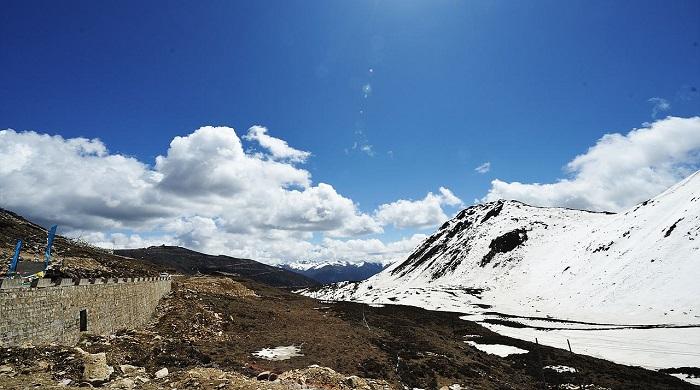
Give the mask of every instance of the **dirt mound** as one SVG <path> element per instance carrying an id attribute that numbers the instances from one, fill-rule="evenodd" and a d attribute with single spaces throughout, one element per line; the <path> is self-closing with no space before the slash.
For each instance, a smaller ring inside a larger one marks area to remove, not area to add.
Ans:
<path id="1" fill-rule="evenodd" d="M 228 389 L 253 390 L 263 389 L 276 390 L 304 389 L 343 390 L 387 390 L 395 389 L 386 382 L 343 375 L 329 368 L 316 366 L 312 366 L 307 368 L 294 370 L 283 373 L 273 381 L 264 381 L 246 377 L 240 374 L 213 368 L 195 368 L 179 375 L 169 381 L 170 385 L 177 388 L 209 390 Z M 143 389 L 154 389 L 161 388 L 159 380 L 145 385 Z"/>
<path id="2" fill-rule="evenodd" d="M 288 371 L 278 376 L 282 382 L 288 382 L 295 383 L 305 388 L 338 389 L 352 389 L 381 390 L 394 388 L 385 381 L 381 380 L 366 379 L 355 376 L 346 377 L 329 368 L 315 365 L 304 369 L 299 369 Z"/>
<path id="3" fill-rule="evenodd" d="M 194 277 L 182 279 L 180 283 L 182 288 L 190 292 L 200 294 L 209 294 L 222 295 L 233 298 L 250 297 L 255 297 L 257 296 L 253 290 L 249 289 L 240 283 L 228 278 L 202 276 L 204 277 Z"/>

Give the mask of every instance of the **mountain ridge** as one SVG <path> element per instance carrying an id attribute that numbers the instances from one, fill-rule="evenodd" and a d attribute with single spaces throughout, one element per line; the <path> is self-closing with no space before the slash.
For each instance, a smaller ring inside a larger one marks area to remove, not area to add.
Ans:
<path id="1" fill-rule="evenodd" d="M 696 172 L 657 196 L 620 213 L 595 212 L 562 208 L 530 206 L 518 201 L 502 200 L 471 206 L 463 210 L 428 237 L 403 261 L 395 263 L 382 272 L 355 286 L 325 291 L 328 297 L 362 300 L 380 300 L 407 288 L 464 288 L 482 290 L 482 296 L 471 303 L 494 305 L 509 313 L 535 315 L 537 310 L 562 318 L 590 320 L 623 316 L 643 322 L 700 322 L 700 307 L 692 297 L 700 295 L 700 269 L 697 265 L 700 253 L 700 173 Z M 382 295 L 381 290 L 393 291 Z"/>
<path id="2" fill-rule="evenodd" d="M 316 281 L 303 275 L 248 259 L 237 258 L 223 255 L 209 255 L 182 247 L 161 245 L 146 248 L 114 250 L 116 254 L 146 261 L 174 272 L 191 275 L 196 274 L 234 274 L 276 287 L 300 288 L 318 285 Z"/>
<path id="3" fill-rule="evenodd" d="M 279 267 L 311 278 L 322 284 L 334 283 L 344 281 L 359 281 L 364 280 L 376 274 L 386 268 L 383 264 L 371 262 L 354 263 L 345 261 L 330 261 L 332 262 L 310 263 L 300 263 L 280 264 Z"/>

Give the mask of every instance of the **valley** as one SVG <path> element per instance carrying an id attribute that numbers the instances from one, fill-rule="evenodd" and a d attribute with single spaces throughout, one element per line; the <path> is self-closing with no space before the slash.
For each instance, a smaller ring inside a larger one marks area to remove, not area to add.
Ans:
<path id="1" fill-rule="evenodd" d="M 429 237 L 403 262 L 396 263 L 380 274 L 359 283 L 341 283 L 316 289 L 301 290 L 303 294 L 320 299 L 343 300 L 373 304 L 404 304 L 428 309 L 464 313 L 462 318 L 478 322 L 497 333 L 530 341 L 536 338 L 545 344 L 562 348 L 567 346 L 567 338 L 580 352 L 626 364 L 639 365 L 657 370 L 685 367 L 691 372 L 700 365 L 700 300 L 700 266 L 700 174 L 696 172 L 658 196 L 619 214 L 590 212 L 570 209 L 532 207 L 516 201 L 501 201 L 476 205 L 464 210 Z"/>

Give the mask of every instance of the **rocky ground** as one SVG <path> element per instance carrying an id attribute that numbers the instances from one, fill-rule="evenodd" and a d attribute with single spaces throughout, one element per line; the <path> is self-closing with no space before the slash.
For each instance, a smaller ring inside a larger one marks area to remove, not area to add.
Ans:
<path id="1" fill-rule="evenodd" d="M 450 385 L 452 389 L 681 389 L 693 386 L 669 375 L 613 363 L 498 335 L 472 322 L 460 320 L 456 313 L 434 312 L 403 306 L 374 307 L 350 303 L 325 303 L 244 279 L 208 276 L 204 277 L 175 277 L 171 295 L 162 300 L 153 323 L 145 329 L 121 331 L 111 336 L 85 335 L 77 347 L 59 346 L 0 349 L 0 389 L 95 387 L 130 389 L 402 389 L 406 388 L 437 389 Z M 507 345 L 524 349 L 527 353 L 501 357 L 484 352 L 465 342 L 477 339 L 479 343 Z M 300 355 L 284 360 L 270 360 L 253 354 L 264 349 L 273 352 L 275 347 L 289 347 Z M 576 370 L 556 370 L 557 365 Z"/>

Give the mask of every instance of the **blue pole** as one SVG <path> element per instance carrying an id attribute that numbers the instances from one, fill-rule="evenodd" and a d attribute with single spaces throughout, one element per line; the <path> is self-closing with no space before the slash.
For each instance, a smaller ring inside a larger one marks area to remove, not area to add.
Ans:
<path id="1" fill-rule="evenodd" d="M 57 227 L 57 225 L 53 225 L 50 229 L 48 234 L 46 251 L 45 252 L 45 270 L 47 269 L 50 262 L 51 254 L 51 249 L 54 239 Z"/>
<path id="2" fill-rule="evenodd" d="M 15 249 L 14 254 L 11 261 L 9 270 L 8 275 L 14 274 L 16 271 L 17 264 L 19 259 L 20 252 L 22 247 L 22 240 L 18 240 Z"/>

